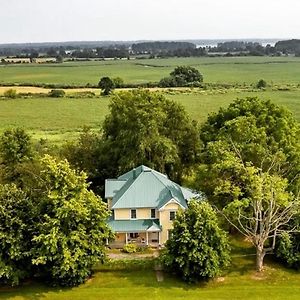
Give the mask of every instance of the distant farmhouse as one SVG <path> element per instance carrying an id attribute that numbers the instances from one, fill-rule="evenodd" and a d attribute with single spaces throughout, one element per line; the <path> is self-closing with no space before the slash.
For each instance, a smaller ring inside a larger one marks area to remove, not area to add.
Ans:
<path id="1" fill-rule="evenodd" d="M 173 225 L 173 221 L 179 209 L 186 209 L 189 200 L 193 198 L 199 198 L 200 195 L 169 180 L 167 176 L 154 170 L 142 165 L 121 176 L 116 179 L 108 179 L 105 183 L 105 197 L 108 202 L 108 207 L 112 212 L 112 216 L 108 222 L 110 226 L 115 233 L 115 240 L 109 245 L 116 248 L 121 247 L 128 243 L 135 243 L 138 245 L 148 245 L 153 247 L 157 247 L 164 244 L 170 236 Z"/>

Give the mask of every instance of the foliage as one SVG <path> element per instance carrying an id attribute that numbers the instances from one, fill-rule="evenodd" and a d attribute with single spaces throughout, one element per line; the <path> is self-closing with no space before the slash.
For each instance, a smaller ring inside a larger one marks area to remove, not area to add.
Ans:
<path id="1" fill-rule="evenodd" d="M 196 69 L 192 67 L 188 66 L 178 66 L 171 72 L 169 77 L 163 78 L 158 84 L 162 87 L 174 87 L 193 86 L 198 86 L 202 81 L 203 83 L 203 75 Z"/>
<path id="2" fill-rule="evenodd" d="M 281 235 L 281 236 L 277 244 L 276 251 L 276 257 L 280 259 L 282 261 L 288 266 L 295 269 L 299 270 L 300 268 L 300 258 L 299 245 L 300 247 L 299 240 L 299 233 L 294 234 L 290 234 L 286 232 Z"/>
<path id="3" fill-rule="evenodd" d="M 261 79 L 257 82 L 256 88 L 257 86 L 258 89 L 262 89 L 267 87 L 267 82 L 265 80 Z"/>
<path id="4" fill-rule="evenodd" d="M 57 89 L 53 89 L 55 90 L 51 90 L 48 95 L 49 97 L 56 98 L 63 98 L 65 95 L 65 91 L 63 90 Z"/>
<path id="5" fill-rule="evenodd" d="M 112 79 L 108 77 L 102 77 L 99 82 L 98 85 L 100 89 L 101 87 L 102 91 L 102 95 L 104 95 L 106 96 L 110 94 L 114 87 L 114 83 Z"/>
<path id="6" fill-rule="evenodd" d="M 33 207 L 31 202 L 23 191 L 19 189 L 13 184 L 9 184 L 5 185 L 0 185 L 0 283 L 5 283 L 13 285 L 18 285 L 20 280 L 24 279 L 29 274 L 30 266 L 30 252 L 31 248 L 30 239 L 30 227 L 32 224 Z"/>
<path id="7" fill-rule="evenodd" d="M 245 186 L 240 161 L 241 158 L 244 164 L 250 162 L 253 167 L 260 168 L 265 172 L 270 170 L 271 175 L 278 172 L 280 176 L 288 178 L 291 183 L 290 188 L 296 192 L 299 188 L 299 177 L 296 177 L 300 170 L 300 160 L 299 125 L 289 111 L 268 101 L 263 101 L 256 98 L 248 98 L 244 99 L 239 99 L 234 102 L 226 109 L 221 108 L 218 113 L 210 115 L 202 127 L 201 132 L 201 139 L 204 145 L 202 153 L 202 160 L 203 164 L 199 166 L 195 186 L 206 193 L 213 202 L 223 208 L 229 202 L 235 199 L 240 199 L 241 195 L 245 192 Z"/>
<path id="8" fill-rule="evenodd" d="M 277 238 L 281 236 L 282 233 L 287 232 L 286 228 L 291 220 L 299 211 L 299 199 L 295 198 L 291 193 L 287 192 L 288 181 L 277 175 L 271 175 L 270 172 L 264 172 L 251 166 L 243 166 L 242 164 L 241 168 L 243 172 L 243 181 L 245 184 L 245 191 L 242 199 L 235 199 L 225 207 L 224 211 L 226 219 L 256 247 L 256 265 L 257 271 L 262 271 L 264 257 L 268 252 L 273 252 L 275 247 Z"/>
<path id="9" fill-rule="evenodd" d="M 221 271 L 229 262 L 229 246 L 227 237 L 225 232 L 219 227 L 217 217 L 215 212 L 207 202 L 200 202 L 195 200 L 190 202 L 187 210 L 178 213 L 174 222 L 174 226 L 171 237 L 166 244 L 166 249 L 163 255 L 162 259 L 167 269 L 176 273 L 184 280 L 190 282 L 194 282 L 203 279 L 211 278 L 219 275 Z"/>
<path id="10" fill-rule="evenodd" d="M 0 155 L 1 167 L 2 179 L 7 180 L 15 180 L 19 175 L 17 167 L 21 164 L 30 161 L 33 157 L 33 151 L 31 143 L 30 136 L 22 128 L 18 128 L 6 130 L 0 137 Z"/>
<path id="11" fill-rule="evenodd" d="M 116 78 L 112 78 L 113 84 L 115 89 L 116 88 L 120 88 L 124 86 L 124 81 L 123 79 L 119 77 L 114 77 Z"/>
<path id="12" fill-rule="evenodd" d="M 40 221 L 37 225 L 36 231 L 33 241 L 33 264 L 39 267 L 42 275 L 47 276 L 53 281 L 61 285 L 77 285 L 85 281 L 88 276 L 90 276 L 92 266 L 97 262 L 104 262 L 105 258 L 105 246 L 106 240 L 111 238 L 112 234 L 106 223 L 109 214 L 105 204 L 101 199 L 92 192 L 88 190 L 88 185 L 86 182 L 86 175 L 83 173 L 78 173 L 71 169 L 67 161 L 63 161 L 57 162 L 49 156 L 45 156 L 41 161 L 42 169 L 39 182 L 40 188 L 37 196 L 41 202 L 40 213 Z"/>
<path id="13" fill-rule="evenodd" d="M 17 98 L 18 94 L 17 96 L 17 91 L 14 89 L 9 89 L 4 92 L 4 96 L 5 98 L 9 98 L 13 99 Z"/>
<path id="14" fill-rule="evenodd" d="M 133 243 L 124 245 L 122 251 L 126 253 L 136 253 L 138 251 L 137 246 L 136 244 L 131 244 Z"/>
<path id="15" fill-rule="evenodd" d="M 169 174 L 172 178 L 180 180 L 184 168 L 193 164 L 197 159 L 197 155 L 200 145 L 197 130 L 197 124 L 190 119 L 182 106 L 172 101 L 168 100 L 160 94 L 151 92 L 146 90 L 136 90 L 128 92 L 121 92 L 113 97 L 109 106 L 110 112 L 104 121 L 103 130 L 104 147 L 102 151 L 110 168 L 113 168 L 116 175 L 134 167 L 140 164 L 144 164 L 157 170 Z"/>

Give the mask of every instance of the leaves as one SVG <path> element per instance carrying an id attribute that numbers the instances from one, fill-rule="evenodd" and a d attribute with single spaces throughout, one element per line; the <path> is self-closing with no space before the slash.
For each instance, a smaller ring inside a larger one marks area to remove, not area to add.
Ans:
<path id="1" fill-rule="evenodd" d="M 166 268 L 177 273 L 183 280 L 191 282 L 213 277 L 219 274 L 222 269 L 229 263 L 229 247 L 227 237 L 224 231 L 219 228 L 216 214 L 210 205 L 206 202 L 200 202 L 195 200 L 190 202 L 187 210 L 179 212 L 174 222 L 174 227 L 171 238 L 166 242 L 166 249 L 163 258 Z"/>

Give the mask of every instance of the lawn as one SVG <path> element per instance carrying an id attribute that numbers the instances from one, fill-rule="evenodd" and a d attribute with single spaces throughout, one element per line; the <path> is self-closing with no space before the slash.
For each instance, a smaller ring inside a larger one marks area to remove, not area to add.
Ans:
<path id="1" fill-rule="evenodd" d="M 146 299 L 196 299 L 203 299 L 207 300 L 214 299 L 228 299 L 232 300 L 239 299 L 249 299 L 253 300 L 257 299 L 299 299 L 300 287 L 300 273 L 295 271 L 284 268 L 274 261 L 269 257 L 266 262 L 265 271 L 261 274 L 257 274 L 254 270 L 255 266 L 253 253 L 255 252 L 248 244 L 243 241 L 232 240 L 232 262 L 230 266 L 220 277 L 205 283 L 201 283 L 194 285 L 190 284 L 186 284 L 177 279 L 173 276 L 165 274 L 163 282 L 157 282 L 155 273 L 151 261 L 146 262 L 136 261 L 124 261 L 116 262 L 111 265 L 106 265 L 95 268 L 95 273 L 93 277 L 84 284 L 78 287 L 72 288 L 51 288 L 39 283 L 29 282 L 22 287 L 12 288 L 0 288 L 0 299 L 20 300 L 33 299 L 65 300 L 70 299 L 77 300 L 103 299 L 101 300 Z"/>
<path id="2" fill-rule="evenodd" d="M 124 79 L 126 83 L 141 83 L 157 81 L 166 76 L 178 65 L 189 65 L 197 68 L 203 73 L 205 82 L 240 83 L 252 84 L 258 81 L 262 77 L 269 82 L 284 84 L 299 84 L 300 72 L 300 58 L 288 57 L 247 57 L 215 58 L 204 57 L 200 58 L 180 58 L 158 59 L 102 61 L 76 62 L 66 62 L 62 64 L 32 64 L 0 66 L 0 83 L 30 83 L 34 84 L 41 83 L 64 84 L 97 84 L 99 80 L 102 76 L 120 77 Z"/>
<path id="3" fill-rule="evenodd" d="M 81 130 L 83 126 L 88 126 L 94 129 L 99 129 L 108 111 L 109 98 L 99 97 L 100 98 L 82 99 L 72 99 L 68 98 L 58 99 L 44 98 L 0 100 L 0 132 L 7 128 L 16 127 L 23 127 L 32 135 L 34 139 L 45 138 L 54 143 L 60 143 L 66 140 L 74 139 Z M 258 96 L 264 99 L 270 99 L 275 103 L 286 106 L 294 113 L 296 119 L 300 121 L 300 91 L 280 91 L 250 92 L 243 92 L 232 90 L 225 92 L 214 92 L 193 90 L 189 92 L 166 91 L 165 96 L 182 104 L 192 118 L 200 122 L 204 122 L 209 114 L 218 110 L 221 106 L 226 107 L 231 102 L 239 97 L 254 96 Z"/>

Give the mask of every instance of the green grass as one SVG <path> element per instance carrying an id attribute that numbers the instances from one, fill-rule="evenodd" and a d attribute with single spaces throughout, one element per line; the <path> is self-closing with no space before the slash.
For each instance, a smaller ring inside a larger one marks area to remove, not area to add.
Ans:
<path id="1" fill-rule="evenodd" d="M 8 128 L 15 127 L 23 127 L 32 135 L 34 139 L 45 138 L 54 143 L 60 143 L 65 140 L 74 139 L 85 125 L 95 129 L 99 129 L 108 111 L 109 98 L 103 98 L 83 99 L 70 99 L 66 98 L 60 99 L 42 98 L 24 99 L 0 100 L 0 132 Z M 221 106 L 226 107 L 234 100 L 239 97 L 254 96 L 258 96 L 264 99 L 270 99 L 275 103 L 286 106 L 294 113 L 296 119 L 300 121 L 300 91 L 289 91 L 241 92 L 232 90 L 225 93 L 197 92 L 196 90 L 188 93 L 175 92 L 165 93 L 166 97 L 175 100 L 183 105 L 192 118 L 200 122 L 200 123 L 205 121 L 209 113 L 217 111 Z"/>
<path id="2" fill-rule="evenodd" d="M 137 299 L 141 300 L 145 299 L 170 299 L 174 300 L 179 299 L 203 299 L 207 300 L 214 299 L 228 299 L 232 300 L 239 299 L 249 299 L 253 300 L 264 299 L 299 299 L 300 287 L 300 273 L 295 271 L 284 268 L 267 257 L 265 266 L 265 270 L 262 274 L 258 274 L 254 271 L 255 263 L 254 250 L 246 242 L 239 240 L 232 240 L 232 262 L 229 268 L 218 278 L 205 283 L 201 283 L 194 285 L 184 283 L 172 276 L 165 274 L 165 278 L 163 282 L 157 282 L 155 274 L 151 262 L 142 263 L 137 261 L 118 262 L 111 265 L 96 267 L 94 276 L 84 284 L 78 287 L 72 288 L 51 288 L 39 283 L 29 282 L 23 286 L 15 288 L 0 288 L 0 299 L 21 300 L 34 299 L 65 300 L 69 299 L 88 300 L 96 299 L 109 300 Z"/>
<path id="3" fill-rule="evenodd" d="M 0 83 L 36 83 L 69 84 L 97 84 L 99 80 L 102 76 L 121 77 L 128 83 L 143 83 L 151 81 L 158 81 L 163 77 L 167 76 L 177 65 L 188 65 L 193 66 L 200 70 L 204 76 L 205 82 L 245 83 L 249 84 L 257 82 L 261 77 L 268 82 L 284 84 L 298 84 L 300 76 L 300 58 L 284 57 L 245 57 L 223 58 L 206 58 L 183 58 L 155 59 L 120 61 L 67 62 L 62 64 L 20 65 L 14 65 L 0 66 Z"/>

